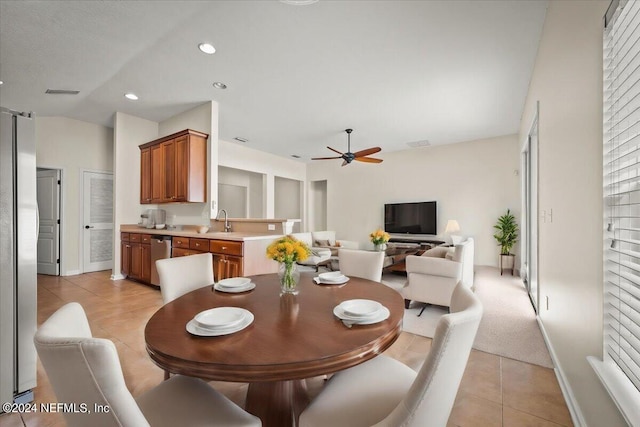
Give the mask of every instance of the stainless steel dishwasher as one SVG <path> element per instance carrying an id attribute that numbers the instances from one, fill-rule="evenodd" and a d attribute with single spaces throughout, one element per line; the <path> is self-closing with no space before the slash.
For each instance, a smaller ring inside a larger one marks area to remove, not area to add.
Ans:
<path id="1" fill-rule="evenodd" d="M 151 284 L 158 285 L 160 284 L 159 278 L 155 264 L 156 260 L 170 258 L 171 256 L 172 240 L 171 236 L 163 236 L 152 236 L 150 248 L 151 266 L 151 279 L 150 277 Z"/>

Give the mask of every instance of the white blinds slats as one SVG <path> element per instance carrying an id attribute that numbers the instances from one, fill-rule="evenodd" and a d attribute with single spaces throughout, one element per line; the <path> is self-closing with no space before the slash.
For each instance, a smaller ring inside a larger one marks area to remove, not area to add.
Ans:
<path id="1" fill-rule="evenodd" d="M 603 171 L 604 210 L 606 229 L 604 233 L 605 251 L 604 257 L 605 269 L 604 339 L 605 359 L 613 361 L 635 386 L 640 391 L 640 2 L 627 2 L 612 26 L 605 30 L 603 60 L 604 64 Z"/>

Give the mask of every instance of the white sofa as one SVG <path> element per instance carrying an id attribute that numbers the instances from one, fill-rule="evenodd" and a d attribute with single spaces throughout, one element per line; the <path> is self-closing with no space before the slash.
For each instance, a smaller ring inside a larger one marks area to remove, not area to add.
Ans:
<path id="1" fill-rule="evenodd" d="M 450 306 L 454 288 L 459 280 L 467 288 L 473 289 L 474 271 L 474 241 L 471 237 L 451 248 L 439 246 L 429 250 L 420 256 L 411 255 L 406 257 L 407 284 L 401 289 L 407 307 L 412 300 L 443 306 Z"/>
<path id="2" fill-rule="evenodd" d="M 358 242 L 341 240 L 336 240 L 335 231 L 316 231 L 312 232 L 308 232 L 292 233 L 291 236 L 303 242 L 312 249 L 312 255 L 304 261 L 297 262 L 298 264 L 315 267 L 317 272 L 319 266 L 326 262 L 326 264 L 337 264 L 338 249 L 342 248 L 353 249 L 358 249 Z"/>

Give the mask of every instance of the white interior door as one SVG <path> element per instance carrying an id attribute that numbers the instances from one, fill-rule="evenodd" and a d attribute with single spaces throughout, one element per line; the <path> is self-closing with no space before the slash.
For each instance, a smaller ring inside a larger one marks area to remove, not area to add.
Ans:
<path id="1" fill-rule="evenodd" d="M 83 239 L 83 272 L 88 272 L 112 269 L 113 227 L 113 175 L 109 173 L 92 172 L 84 171 L 83 176 L 83 227 L 82 231 Z"/>
<path id="2" fill-rule="evenodd" d="M 39 169 L 37 172 L 37 200 L 39 211 L 39 232 L 37 244 L 37 270 L 38 274 L 54 275 L 60 275 L 60 171 L 53 169 Z"/>

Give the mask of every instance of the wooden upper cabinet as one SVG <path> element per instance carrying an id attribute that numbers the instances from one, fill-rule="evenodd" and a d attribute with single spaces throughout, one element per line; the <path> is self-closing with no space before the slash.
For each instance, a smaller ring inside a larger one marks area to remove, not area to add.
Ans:
<path id="1" fill-rule="evenodd" d="M 140 198 L 140 202 L 143 204 L 151 203 L 152 199 L 152 185 L 150 177 L 151 175 L 151 153 L 150 148 L 146 148 L 141 150 L 141 175 Z"/>
<path id="2" fill-rule="evenodd" d="M 146 178 L 150 182 L 151 192 L 151 203 L 163 203 L 165 199 L 164 196 L 164 154 L 163 149 L 161 144 L 149 147 L 150 151 L 150 165 L 151 165 L 149 173 Z M 141 181 L 145 181 L 144 180 L 141 175 Z"/>
<path id="3" fill-rule="evenodd" d="M 201 202 L 206 202 L 207 150 L 207 134 L 188 129 L 150 142 L 140 146 L 141 152 L 141 203 Z M 150 187 L 151 201 L 146 201 L 142 194 Z M 149 150 L 149 154 L 145 154 L 145 150 Z M 145 168 L 145 161 L 149 166 Z"/>

